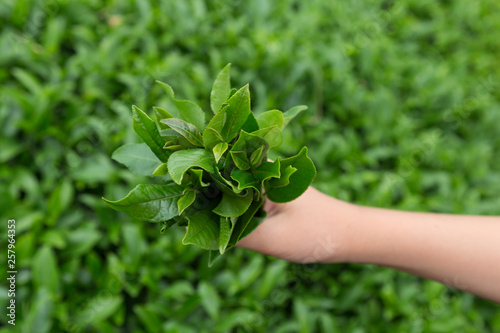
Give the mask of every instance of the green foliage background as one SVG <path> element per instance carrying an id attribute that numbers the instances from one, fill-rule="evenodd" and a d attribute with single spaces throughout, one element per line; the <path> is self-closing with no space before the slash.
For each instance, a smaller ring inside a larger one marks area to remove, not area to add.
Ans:
<path id="1" fill-rule="evenodd" d="M 6 219 L 17 219 L 17 326 L 6 326 L 7 286 L 2 268 L 0 332 L 404 332 L 500 332 L 500 306 L 439 284 L 384 268 L 359 265 L 295 265 L 237 248 L 209 269 L 204 251 L 181 245 L 182 229 L 159 235 L 159 226 L 137 222 L 107 207 L 100 197 L 121 198 L 132 186 L 143 181 L 110 159 L 111 152 L 122 144 L 140 141 L 131 128 L 131 103 L 147 110 L 166 101 L 155 79 L 170 83 L 179 96 L 197 101 L 208 109 L 210 87 L 219 69 L 231 61 L 234 87 L 250 83 L 255 112 L 307 103 L 310 108 L 286 130 L 284 143 L 276 154 L 290 155 L 306 144 L 319 171 L 314 186 L 328 194 L 359 204 L 419 211 L 500 215 L 500 57 L 500 6 L 496 0 L 416 1 L 290 1 L 191 0 L 187 1 L 8 0 L 0 2 L 0 157 L 1 267 L 6 267 Z"/>

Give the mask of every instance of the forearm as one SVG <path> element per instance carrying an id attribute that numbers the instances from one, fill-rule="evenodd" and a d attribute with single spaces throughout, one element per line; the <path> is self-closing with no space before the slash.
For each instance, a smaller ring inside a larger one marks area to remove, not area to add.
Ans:
<path id="1" fill-rule="evenodd" d="M 350 217 L 352 230 L 345 261 L 351 262 L 375 264 L 394 268 L 437 281 L 467 291 L 496 302 L 500 302 L 500 217 L 457 216 L 440 214 L 414 213 L 364 207 L 357 207 Z"/>
<path id="2" fill-rule="evenodd" d="M 500 303 L 500 217 L 465 216 L 406 212 L 356 206 L 325 195 L 310 187 L 301 197 L 287 204 L 277 204 L 267 201 L 265 207 L 269 214 L 267 219 L 253 232 L 237 244 L 239 246 L 287 260 L 300 263 L 317 262 L 329 263 L 346 262 L 376 264 L 401 270 L 423 277 L 435 280 Z"/>

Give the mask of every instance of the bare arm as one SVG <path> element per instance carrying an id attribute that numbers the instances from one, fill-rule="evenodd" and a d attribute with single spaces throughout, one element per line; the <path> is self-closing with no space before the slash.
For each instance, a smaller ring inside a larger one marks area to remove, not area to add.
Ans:
<path id="1" fill-rule="evenodd" d="M 282 204 L 266 203 L 265 208 L 270 216 L 251 234 L 237 245 L 294 262 L 322 262 L 326 263 L 345 262 L 376 264 L 397 269 L 437 281 L 500 303 L 500 217 L 488 217 L 406 212 L 357 206 L 327 196 L 310 187 L 300 198 L 290 203 Z"/>

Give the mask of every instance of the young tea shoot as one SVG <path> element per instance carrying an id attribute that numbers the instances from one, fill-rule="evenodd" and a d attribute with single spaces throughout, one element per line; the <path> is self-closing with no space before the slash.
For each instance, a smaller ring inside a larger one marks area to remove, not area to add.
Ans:
<path id="1" fill-rule="evenodd" d="M 266 214 L 262 207 L 266 199 L 279 203 L 292 201 L 302 194 L 312 182 L 316 174 L 315 166 L 307 154 L 307 148 L 303 147 L 297 155 L 283 159 L 279 158 L 272 162 L 267 159 L 268 150 L 277 147 L 282 143 L 282 131 L 292 118 L 308 108 L 301 105 L 284 112 L 273 110 L 262 113 L 256 117 L 251 110 L 249 85 L 236 89 L 230 87 L 230 63 L 217 76 L 210 95 L 211 112 L 205 112 L 194 102 L 177 99 L 172 88 L 168 84 L 157 81 L 166 92 L 171 103 L 169 108 L 154 107 L 153 118 L 136 106 L 132 107 L 134 129 L 145 143 L 121 146 L 113 153 L 112 158 L 128 167 L 132 172 L 153 177 L 157 184 L 139 184 L 125 197 L 116 201 L 104 199 L 112 208 L 126 213 L 135 219 L 162 224 L 161 233 L 175 224 L 186 229 L 182 244 L 192 244 L 209 251 L 209 265 L 251 232 L 265 219 Z"/>

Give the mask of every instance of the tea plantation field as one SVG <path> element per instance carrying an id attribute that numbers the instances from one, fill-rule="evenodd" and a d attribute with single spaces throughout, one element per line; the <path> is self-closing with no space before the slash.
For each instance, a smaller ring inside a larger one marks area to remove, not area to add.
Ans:
<path id="1" fill-rule="evenodd" d="M 497 0 L 304 1 L 282 0 L 185 0 L 2 0 L 0 6 L 0 198 L 1 236 L 0 332 L 194 332 L 355 332 L 500 332 L 500 306 L 450 287 L 389 269 L 366 265 L 297 265 L 236 248 L 208 269 L 206 251 L 180 244 L 184 231 L 181 227 L 160 235 L 160 225 L 140 222 L 110 208 L 100 197 L 121 198 L 136 184 L 153 181 L 135 175 L 109 157 L 121 144 L 140 142 L 132 127 L 132 103 L 151 113 L 153 105 L 164 105 L 167 97 L 154 80 L 170 83 L 179 97 L 195 101 L 208 110 L 211 85 L 221 67 L 232 62 L 232 84 L 238 88 L 249 82 L 255 114 L 274 108 L 284 110 L 301 103 L 310 107 L 284 131 L 284 142 L 272 156 L 291 156 L 305 145 L 319 172 L 312 186 L 330 195 L 356 204 L 405 210 L 500 216 L 500 4 Z M 8 325 L 7 220 L 16 219 L 16 326 Z"/>

